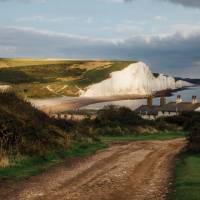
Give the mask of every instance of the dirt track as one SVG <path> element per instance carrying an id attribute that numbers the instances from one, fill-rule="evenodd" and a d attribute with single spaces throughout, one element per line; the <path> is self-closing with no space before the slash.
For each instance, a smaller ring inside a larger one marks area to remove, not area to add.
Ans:
<path id="1" fill-rule="evenodd" d="M 162 141 L 155 141 L 137 142 L 114 144 L 110 148 L 98 152 L 94 155 L 86 158 L 79 158 L 69 159 L 61 166 L 59 166 L 20 184 L 11 186 L 10 188 L 3 188 L 3 183 L 0 187 L 0 199 L 7 200 L 91 200 L 164 200 L 166 195 L 174 159 L 177 153 L 185 146 L 185 139 L 177 139 L 175 140 L 160 142 Z"/>

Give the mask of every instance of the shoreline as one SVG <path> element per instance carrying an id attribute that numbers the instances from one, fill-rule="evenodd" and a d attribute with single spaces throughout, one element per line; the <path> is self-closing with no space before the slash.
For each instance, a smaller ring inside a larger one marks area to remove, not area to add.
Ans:
<path id="1" fill-rule="evenodd" d="M 134 95 L 122 95 L 118 96 L 102 97 L 91 98 L 87 97 L 60 97 L 48 99 L 31 99 L 29 100 L 33 106 L 44 112 L 48 114 L 51 113 L 57 113 L 71 110 L 76 109 L 78 109 L 84 106 L 92 105 L 93 104 L 107 102 L 111 101 L 128 100 L 133 100 L 146 99 L 147 97 L 147 95 L 136 95 L 132 94 Z"/>
<path id="2" fill-rule="evenodd" d="M 82 107 L 87 106 L 98 103 L 110 102 L 111 101 L 129 100 L 133 100 L 148 99 L 146 98 L 150 95 L 143 95 L 134 94 L 130 95 L 122 95 L 116 96 L 96 97 L 71 97 L 67 96 L 50 98 L 42 99 L 28 99 L 28 100 L 33 106 L 42 111 L 48 114 L 57 113 L 78 109 Z M 153 98 L 163 97 L 162 96 L 168 97 L 173 96 L 174 93 L 185 90 L 190 90 L 191 87 L 183 87 L 185 88 L 181 88 L 173 90 L 165 90 L 157 92 L 151 96 L 153 96 Z"/>

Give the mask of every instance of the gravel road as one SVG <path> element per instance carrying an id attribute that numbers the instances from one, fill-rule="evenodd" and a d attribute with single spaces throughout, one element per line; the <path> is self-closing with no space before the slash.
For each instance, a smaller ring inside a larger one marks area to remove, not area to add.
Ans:
<path id="1" fill-rule="evenodd" d="M 0 185 L 0 199 L 5 200 L 164 200 L 167 192 L 170 180 L 173 163 L 176 155 L 185 145 L 185 139 L 174 139 L 176 140 L 160 141 L 144 141 L 120 143 L 113 144 L 107 149 L 99 151 L 94 155 L 83 158 L 68 158 L 63 164 L 53 168 L 46 172 L 21 183 L 16 184 L 16 183 L 5 186 L 2 182 Z"/>

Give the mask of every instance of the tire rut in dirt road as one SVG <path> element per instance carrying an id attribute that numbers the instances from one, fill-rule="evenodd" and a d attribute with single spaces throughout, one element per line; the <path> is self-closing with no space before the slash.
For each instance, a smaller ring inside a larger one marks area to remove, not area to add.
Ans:
<path id="1" fill-rule="evenodd" d="M 112 198 L 109 200 L 116 200 L 114 199 L 124 200 L 122 199 L 131 200 L 164 200 L 168 191 L 168 185 L 171 174 L 171 170 L 173 161 L 178 152 L 185 146 L 185 142 L 179 143 L 170 141 L 163 143 L 163 145 L 156 150 L 158 151 L 154 151 L 134 169 L 130 171 L 130 175 L 123 188 L 120 188 L 120 190 L 116 191 L 112 194 Z"/>
<path id="2" fill-rule="evenodd" d="M 64 164 L 41 175 L 36 176 L 25 182 L 20 184 L 12 189 L 7 191 L 7 195 L 3 196 L 5 200 L 71 200 L 143 200 L 164 200 L 166 195 L 171 170 L 171 166 L 175 157 L 180 150 L 185 146 L 185 139 L 175 139 L 177 140 L 163 141 L 132 142 L 124 144 L 116 144 L 105 150 L 101 150 L 94 155 L 83 159 L 79 159 L 78 162 L 72 162 L 72 165 Z"/>

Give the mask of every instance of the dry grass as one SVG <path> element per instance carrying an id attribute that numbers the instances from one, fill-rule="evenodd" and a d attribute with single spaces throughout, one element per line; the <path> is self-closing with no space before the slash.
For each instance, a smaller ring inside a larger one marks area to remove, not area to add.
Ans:
<path id="1" fill-rule="evenodd" d="M 0 168 L 4 168 L 10 166 L 10 159 L 7 152 L 5 151 L 4 150 L 2 146 L 2 142 L 1 140 L 0 149 Z"/>
<path id="2" fill-rule="evenodd" d="M 73 68 L 78 68 L 83 69 L 90 70 L 98 68 L 107 68 L 111 66 L 113 62 L 99 61 L 90 61 L 92 62 L 88 62 L 81 64 L 75 64 L 70 67 Z"/>
<path id="3" fill-rule="evenodd" d="M 0 68 L 17 67 L 28 66 L 39 65 L 56 64 L 63 63 L 66 61 L 59 60 L 61 61 L 57 60 L 51 60 L 39 59 L 23 58 L 10 58 L 8 59 L 4 58 L 0 58 Z"/>
<path id="4" fill-rule="evenodd" d="M 10 162 L 9 158 L 5 155 L 0 155 L 0 167 L 2 167 L 2 168 L 10 166 Z"/>

